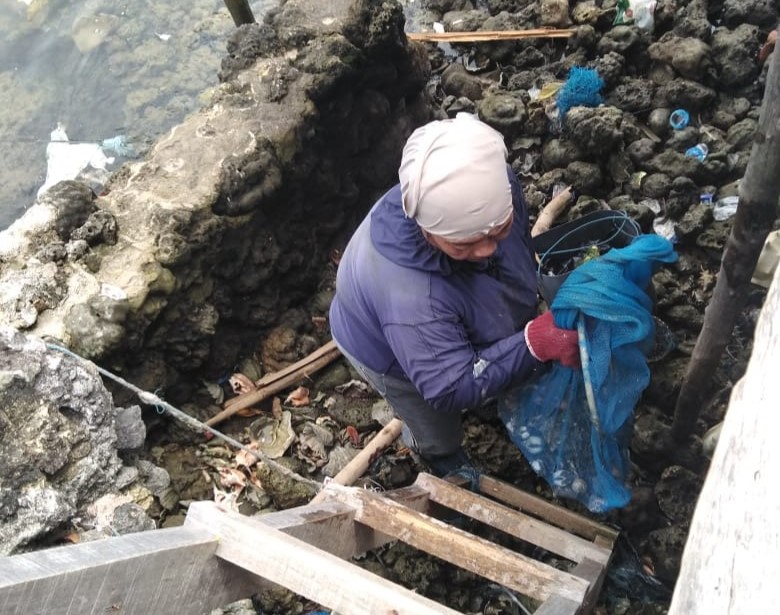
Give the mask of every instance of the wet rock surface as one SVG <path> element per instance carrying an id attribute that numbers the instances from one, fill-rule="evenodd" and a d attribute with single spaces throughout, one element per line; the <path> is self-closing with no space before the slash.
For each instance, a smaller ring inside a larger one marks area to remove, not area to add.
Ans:
<path id="1" fill-rule="evenodd" d="M 0 331 L 0 490 L 0 554 L 5 555 L 44 544 L 54 536 L 63 535 L 80 528 L 97 537 L 154 527 L 154 520 L 129 497 L 116 501 L 129 514 L 131 504 L 134 523 L 115 523 L 118 507 L 99 506 L 106 498 L 137 481 L 126 475 L 133 465 L 120 457 L 144 446 L 146 431 L 139 407 L 123 408 L 115 407 L 96 370 L 82 361 L 47 347 L 40 339 L 24 335 L 4 325 Z"/>
<path id="2" fill-rule="evenodd" d="M 0 256 L 0 319 L 17 328 L 60 343 L 121 372 L 129 380 L 205 421 L 233 393 L 227 378 L 238 371 L 253 381 L 296 362 L 328 340 L 327 315 L 340 249 L 376 197 L 394 183 L 402 144 L 413 128 L 432 118 L 471 110 L 506 136 L 512 167 L 523 181 L 533 220 L 559 186 L 571 183 L 578 197 L 560 221 L 609 207 L 631 213 L 648 233 L 655 229 L 675 241 L 681 259 L 654 277 L 657 315 L 670 325 L 678 346 L 652 367 L 652 381 L 636 410 L 632 455 L 632 503 L 598 520 L 618 526 L 636 550 L 637 565 L 616 561 L 615 570 L 633 570 L 633 580 L 609 578 L 598 613 L 662 613 L 674 583 L 696 494 L 707 467 L 700 436 L 723 416 L 731 387 L 744 371 L 762 289 L 753 291 L 713 382 L 714 395 L 689 442 L 671 454 L 667 446 L 674 403 L 711 294 L 731 222 L 713 218 L 713 202 L 734 194 L 750 153 L 766 71 L 755 53 L 773 25 L 765 14 L 777 9 L 775 1 L 658 3 L 653 32 L 614 23 L 614 3 L 577 2 L 562 14 L 559 3 L 508 0 L 424 2 L 405 11 L 415 29 L 432 29 L 434 20 L 449 30 L 521 29 L 573 21 L 578 31 L 568 40 L 542 39 L 441 47 L 409 43 L 402 34 L 404 14 L 398 3 L 349 2 L 316 3 L 290 0 L 269 13 L 263 24 L 240 27 L 231 39 L 212 103 L 158 142 L 146 161 L 126 166 L 98 199 L 76 182 L 57 186 L 4 236 Z M 129 450 L 112 462 L 114 484 L 88 486 L 94 495 L 118 491 L 101 516 L 118 527 L 144 529 L 150 517 L 163 527 L 181 523 L 188 501 L 216 497 L 248 514 L 304 504 L 314 491 L 267 464 L 248 462 L 226 446 L 179 427 L 144 406 L 142 411 L 149 434 L 143 447 L 128 392 L 112 388 L 116 401 L 128 407 L 114 421 L 127 426 L 117 438 Z M 319 481 L 336 473 L 380 428 L 377 399 L 343 361 L 307 380 L 308 402 L 267 401 L 230 420 L 225 429 L 246 443 L 283 425 L 294 433 L 277 460 L 288 470 Z M 361 565 L 467 613 L 515 612 L 482 581 L 397 543 L 360 561 Z M 485 472 L 551 499 L 551 494 L 509 440 L 491 407 L 467 414 L 464 446 Z M 573 65 L 596 69 L 604 82 L 602 106 L 572 106 L 562 118 L 551 104 Z M 360 484 L 385 489 L 409 484 L 423 467 L 399 444 L 377 460 Z M 283 592 L 263 595 L 225 612 L 304 613 L 313 605 Z M 77 513 L 70 500 L 35 531 L 43 536 Z M 689 125 L 675 130 L 668 121 L 677 108 L 689 111 Z M 1 489 L 0 512 L 14 515 L 15 498 Z M 709 152 L 701 162 L 685 151 L 702 142 Z"/>

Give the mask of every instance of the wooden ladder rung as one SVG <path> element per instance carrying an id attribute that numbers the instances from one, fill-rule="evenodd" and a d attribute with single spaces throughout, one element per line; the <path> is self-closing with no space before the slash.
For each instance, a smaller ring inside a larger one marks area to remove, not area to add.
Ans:
<path id="1" fill-rule="evenodd" d="M 490 500 L 485 497 L 458 487 L 452 483 L 424 474 L 419 477 L 416 483 L 430 493 L 431 500 L 532 544 L 577 563 L 587 558 L 605 565 L 609 562 L 611 550 L 518 511 Z"/>
<path id="2" fill-rule="evenodd" d="M 553 595 L 560 595 L 581 604 L 585 597 L 589 585 L 588 581 L 497 545 L 375 493 L 365 490 L 334 486 L 330 495 L 354 507 L 356 520 L 376 530 L 394 537 L 412 546 L 537 600 L 545 600 Z"/>

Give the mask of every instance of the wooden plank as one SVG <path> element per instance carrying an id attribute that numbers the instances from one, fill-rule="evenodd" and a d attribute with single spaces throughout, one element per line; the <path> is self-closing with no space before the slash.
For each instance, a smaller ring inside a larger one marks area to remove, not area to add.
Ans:
<path id="1" fill-rule="evenodd" d="M 530 38 L 568 38 L 574 34 L 575 29 L 559 29 L 542 28 L 538 29 L 494 31 L 454 32 L 426 32 L 406 33 L 407 39 L 415 41 L 460 43 L 469 42 L 479 42 L 505 40 L 514 40 Z"/>
<path id="2" fill-rule="evenodd" d="M 121 536 L 107 539 L 0 558 L 0 612 L 4 615 L 103 615 L 116 612 L 122 615 L 178 615 L 182 613 L 199 614 L 249 596 L 262 587 L 263 580 L 214 557 L 218 543 L 211 533 L 182 528 L 171 528 Z"/>
<path id="3" fill-rule="evenodd" d="M 221 511 L 211 502 L 200 502 L 190 505 L 185 526 L 218 533 L 220 540 L 216 553 L 218 557 L 262 576 L 343 615 L 389 614 L 398 615 L 458 615 L 455 611 L 373 574 L 357 566 L 264 524 L 263 517 L 249 517 Z"/>
<path id="4" fill-rule="evenodd" d="M 588 585 L 587 581 L 492 543 L 366 490 L 336 486 L 330 487 L 329 497 L 336 497 L 356 508 L 356 520 L 377 530 L 393 536 L 414 547 L 538 600 L 545 600 L 553 594 L 558 594 L 580 603 L 584 598 Z"/>
<path id="5" fill-rule="evenodd" d="M 590 585 L 585 598 L 581 606 L 581 613 L 585 614 L 589 613 L 595 608 L 606 574 L 607 568 L 601 563 L 587 559 L 583 559 L 571 572 L 573 574 L 589 581 Z"/>
<path id="6" fill-rule="evenodd" d="M 580 613 L 580 604 L 574 601 L 555 595 L 546 600 L 539 608 L 534 611 L 534 615 L 576 615 Z"/>
<path id="7" fill-rule="evenodd" d="M 469 491 L 459 488 L 453 484 L 428 474 L 419 474 L 415 484 L 429 491 L 431 500 L 532 544 L 543 548 L 577 563 L 586 558 L 605 564 L 609 561 L 610 550 L 598 546 L 587 540 L 571 534 L 563 530 Z"/>
<path id="8" fill-rule="evenodd" d="M 394 538 L 359 523 L 355 523 L 354 510 L 351 506 L 338 501 L 326 498 L 325 501 L 267 514 L 262 516 L 263 523 L 319 548 L 346 559 L 362 554 L 385 544 Z M 384 495 L 416 510 L 426 512 L 430 509 L 429 493 L 417 486 L 413 485 L 387 492 Z M 328 493 L 327 487 L 321 493 Z"/>
<path id="9" fill-rule="evenodd" d="M 618 534 L 616 530 L 587 518 L 582 515 L 555 505 L 541 498 L 522 491 L 507 483 L 486 475 L 480 475 L 480 491 L 523 511 L 532 514 L 560 527 L 590 540 L 594 540 L 599 536 L 605 538 L 611 546 Z"/>
<path id="10" fill-rule="evenodd" d="M 744 376 L 733 389 L 719 440 L 694 513 L 669 613 L 673 615 L 739 615 L 777 612 L 778 555 L 780 551 L 780 531 L 777 526 L 780 507 L 780 459 L 778 407 L 780 394 L 780 267 L 770 287 L 755 330 L 753 352 Z"/>

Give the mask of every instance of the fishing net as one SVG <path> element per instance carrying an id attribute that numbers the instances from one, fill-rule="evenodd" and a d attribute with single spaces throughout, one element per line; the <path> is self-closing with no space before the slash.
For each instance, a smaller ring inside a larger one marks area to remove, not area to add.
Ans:
<path id="1" fill-rule="evenodd" d="M 628 452 L 634 407 L 650 379 L 647 356 L 654 346 L 655 326 L 652 314 L 652 301 L 645 290 L 657 265 L 677 260 L 671 242 L 657 235 L 641 235 L 626 247 L 613 249 L 573 270 L 558 290 L 551 307 L 557 326 L 578 330 L 582 369 L 572 369 L 557 363 L 528 382 L 510 391 L 499 400 L 499 413 L 513 442 L 518 446 L 535 471 L 548 482 L 557 496 L 576 499 L 594 513 L 625 506 L 631 498 L 626 483 L 629 465 Z"/>

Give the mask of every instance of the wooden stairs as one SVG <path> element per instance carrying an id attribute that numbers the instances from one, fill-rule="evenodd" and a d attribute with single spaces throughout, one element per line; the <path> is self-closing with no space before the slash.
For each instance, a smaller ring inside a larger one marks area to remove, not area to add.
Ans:
<path id="1" fill-rule="evenodd" d="M 370 572 L 347 560 L 396 539 L 540 602 L 536 615 L 586 614 L 594 608 L 617 535 L 616 531 L 488 476 L 480 477 L 480 495 L 464 488 L 465 481 L 445 481 L 422 473 L 412 486 L 382 493 L 332 484 L 323 489 L 321 502 L 253 518 L 221 510 L 213 502 L 193 502 L 182 527 L 157 530 L 0 558 L 0 612 L 4 615 L 58 614 L 69 615 L 138 615 L 199 614 L 249 596 L 270 584 L 279 584 L 342 615 L 413 615 L 454 614 L 458 612 Z M 571 562 L 570 571 L 564 571 L 481 538 L 434 517 L 449 508 Z"/>

